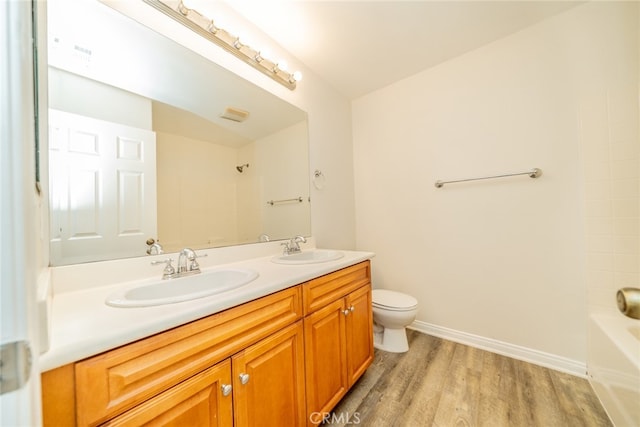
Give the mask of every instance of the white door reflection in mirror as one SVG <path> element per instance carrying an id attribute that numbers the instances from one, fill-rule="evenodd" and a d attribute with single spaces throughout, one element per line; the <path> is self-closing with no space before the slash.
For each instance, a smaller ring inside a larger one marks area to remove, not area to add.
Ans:
<path id="1" fill-rule="evenodd" d="M 51 259 L 53 264 L 65 264 L 110 259 L 116 255 L 141 256 L 145 254 L 147 237 L 157 237 L 155 137 L 154 132 L 51 109 L 49 113 L 50 131 L 50 147 Z"/>

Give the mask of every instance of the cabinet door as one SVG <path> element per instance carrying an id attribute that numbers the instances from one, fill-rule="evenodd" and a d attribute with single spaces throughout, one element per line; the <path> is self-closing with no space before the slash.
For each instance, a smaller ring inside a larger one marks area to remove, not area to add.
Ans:
<path id="1" fill-rule="evenodd" d="M 307 393 L 307 414 L 330 411 L 345 394 L 348 388 L 347 367 L 347 352 L 345 334 L 346 321 L 344 299 L 340 299 L 304 318 L 305 336 L 306 377 Z"/>
<path id="2" fill-rule="evenodd" d="M 348 362 L 347 362 L 349 385 L 350 386 L 361 376 L 373 361 L 373 330 L 371 290 L 371 285 L 366 285 L 346 296 L 346 305 L 349 313 L 346 317 L 347 348 Z"/>
<path id="3" fill-rule="evenodd" d="M 227 359 L 157 396 L 145 402 L 117 417 L 103 424 L 105 426 L 138 426 L 145 425 L 181 427 L 186 426 L 227 427 L 233 425 L 233 408 L 231 392 L 231 361 Z"/>
<path id="4" fill-rule="evenodd" d="M 304 425 L 306 416 L 305 405 L 304 360 L 303 326 L 301 320 L 266 338 L 232 357 L 233 384 L 234 390 L 234 418 L 236 427 L 253 426 L 285 426 Z"/>

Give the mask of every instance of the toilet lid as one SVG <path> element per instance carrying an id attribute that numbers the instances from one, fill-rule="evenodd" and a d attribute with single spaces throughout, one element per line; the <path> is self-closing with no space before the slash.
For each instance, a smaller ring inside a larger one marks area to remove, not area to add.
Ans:
<path id="1" fill-rule="evenodd" d="M 386 307 L 398 309 L 398 308 L 405 309 L 410 309 L 417 306 L 417 300 L 413 297 L 404 293 L 383 289 L 374 289 L 372 292 L 372 298 L 373 304 L 382 307 Z"/>

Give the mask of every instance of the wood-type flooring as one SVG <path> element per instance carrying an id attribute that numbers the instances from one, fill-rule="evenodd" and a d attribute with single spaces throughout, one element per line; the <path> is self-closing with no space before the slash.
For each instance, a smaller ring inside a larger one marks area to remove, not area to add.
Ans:
<path id="1" fill-rule="evenodd" d="M 381 427 L 404 426 L 412 427 L 419 426 L 459 427 L 468 426 L 510 427 L 530 426 L 551 427 L 566 427 L 608 426 L 612 425 L 587 380 L 582 378 L 410 330 L 408 332 L 410 352 L 397 354 L 376 350 L 373 364 L 327 418 L 324 425 L 340 426 L 351 425 Z"/>

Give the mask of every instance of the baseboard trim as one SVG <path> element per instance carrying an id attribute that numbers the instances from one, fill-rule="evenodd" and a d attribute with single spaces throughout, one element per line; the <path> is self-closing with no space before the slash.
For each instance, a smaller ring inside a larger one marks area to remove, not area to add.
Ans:
<path id="1" fill-rule="evenodd" d="M 582 363 L 574 360 L 505 342 L 439 326 L 420 321 L 414 321 L 408 328 L 427 334 L 502 355 L 573 375 L 583 378 L 587 378 L 586 369 L 586 363 Z"/>

